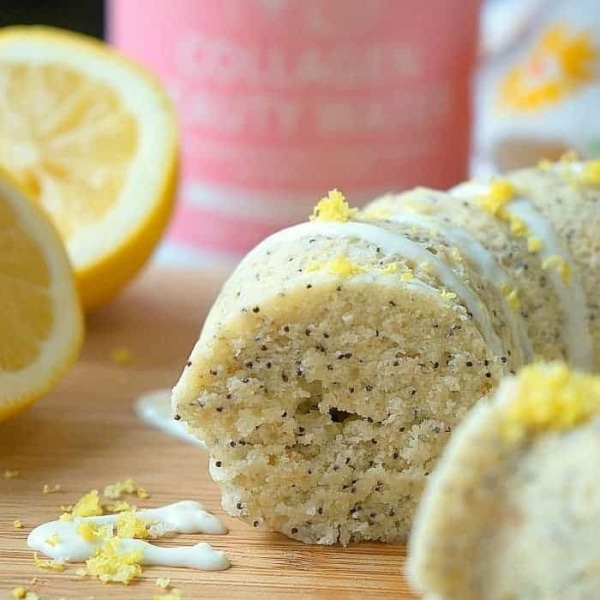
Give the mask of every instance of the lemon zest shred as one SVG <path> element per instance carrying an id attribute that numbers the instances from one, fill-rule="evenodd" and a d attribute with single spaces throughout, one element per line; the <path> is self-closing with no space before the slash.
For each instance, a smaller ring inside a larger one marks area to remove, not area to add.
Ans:
<path id="1" fill-rule="evenodd" d="M 21 586 L 15 588 L 11 591 L 11 595 L 13 599 L 18 600 L 39 600 L 39 596 L 37 593 L 29 591 L 25 588 Z"/>
<path id="2" fill-rule="evenodd" d="M 579 180 L 582 184 L 594 187 L 600 187 L 600 160 L 593 160 L 585 163 L 582 171 L 579 176 Z"/>
<path id="3" fill-rule="evenodd" d="M 565 285 L 570 286 L 572 277 L 572 272 L 570 264 L 560 255 L 554 254 L 545 259 L 542 264 L 542 269 L 545 270 L 555 269 L 565 284 Z"/>
<path id="4" fill-rule="evenodd" d="M 395 263 L 390 263 L 387 265 L 381 268 L 380 271 L 385 274 L 392 274 L 397 273 L 399 269 L 398 264 L 394 262 Z"/>
<path id="5" fill-rule="evenodd" d="M 305 272 L 310 273 L 319 271 L 323 269 L 324 267 L 324 263 L 320 262 L 314 262 L 309 265 L 305 268 Z"/>
<path id="6" fill-rule="evenodd" d="M 348 205 L 344 195 L 338 190 L 334 189 L 329 192 L 327 196 L 323 197 L 314 208 L 309 220 L 314 221 L 347 222 L 351 220 L 358 213 L 358 209 L 352 208 Z"/>
<path id="7" fill-rule="evenodd" d="M 351 261 L 345 255 L 339 255 L 331 261 L 328 264 L 326 268 L 329 273 L 347 276 L 351 276 L 364 273 L 365 269 L 359 265 Z"/>
<path id="8" fill-rule="evenodd" d="M 166 577 L 160 577 L 155 580 L 155 586 L 159 588 L 165 590 L 169 589 L 171 585 L 171 581 L 170 578 Z"/>
<path id="9" fill-rule="evenodd" d="M 518 297 L 518 293 L 515 289 L 509 292 L 509 293 L 506 297 L 508 303 L 512 311 L 517 311 L 520 305 L 519 299 Z"/>
<path id="10" fill-rule="evenodd" d="M 443 288 L 440 295 L 445 300 L 453 300 L 457 298 L 457 294 L 449 291 L 444 288 Z"/>
<path id="11" fill-rule="evenodd" d="M 83 522 L 78 523 L 76 529 L 77 534 L 83 539 L 88 542 L 98 542 L 96 541 L 107 539 L 113 535 L 113 528 L 111 524 L 101 525 L 92 521 Z"/>
<path id="12" fill-rule="evenodd" d="M 35 566 L 41 569 L 62 572 L 65 570 L 65 566 L 63 563 L 53 560 L 40 558 L 36 551 L 34 554 L 34 562 Z"/>
<path id="13" fill-rule="evenodd" d="M 126 501 L 122 500 L 118 500 L 108 504 L 106 504 L 104 508 L 108 511 L 112 513 L 116 513 L 123 512 L 129 510 L 136 510 L 137 508 L 136 506 Z"/>
<path id="14" fill-rule="evenodd" d="M 524 237 L 529 235 L 529 229 L 523 220 L 518 216 L 510 212 L 507 216 L 511 232 L 515 237 Z"/>
<path id="15" fill-rule="evenodd" d="M 502 409 L 501 420 L 501 431 L 503 436 L 510 441 L 519 441 L 526 436 L 549 430 L 568 430 L 600 413 L 600 377 L 571 371 L 565 363 L 531 364 L 522 369 L 516 380 L 516 394 Z"/>
<path id="16" fill-rule="evenodd" d="M 99 498 L 98 490 L 92 490 L 80 498 L 73 507 L 67 510 L 66 514 L 61 515 L 60 520 L 70 520 L 74 517 L 82 517 L 99 516 L 103 514 L 103 510 Z"/>
<path id="17" fill-rule="evenodd" d="M 518 291 L 506 283 L 501 283 L 500 290 L 503 294 L 510 308 L 514 311 L 518 310 L 519 306 L 519 302 Z"/>
<path id="18" fill-rule="evenodd" d="M 110 582 L 116 582 L 128 584 L 134 579 L 141 575 L 142 569 L 140 564 L 143 558 L 143 554 L 142 550 L 138 548 L 127 551 L 123 551 L 121 538 L 110 538 L 104 542 L 93 557 L 89 558 L 86 562 L 86 574 L 96 578 L 105 583 Z"/>
<path id="19" fill-rule="evenodd" d="M 59 542 L 60 544 L 60 536 L 58 532 L 54 532 L 45 542 L 48 546 L 55 547 Z"/>
<path id="20" fill-rule="evenodd" d="M 134 480 L 130 477 L 122 481 L 118 481 L 105 486 L 102 495 L 110 500 L 120 500 L 123 496 L 137 494 L 138 487 Z"/>
<path id="21" fill-rule="evenodd" d="M 482 208 L 494 216 L 502 216 L 500 213 L 505 206 L 515 198 L 516 194 L 516 190 L 513 184 L 507 180 L 501 179 L 495 179 L 490 182 L 488 193 L 479 197 L 477 201 Z"/>
<path id="22" fill-rule="evenodd" d="M 544 245 L 542 240 L 536 237 L 532 236 L 531 235 L 528 239 L 528 252 L 532 253 L 536 253 L 540 251 L 543 247 Z"/>
<path id="23" fill-rule="evenodd" d="M 344 255 L 339 255 L 331 260 L 323 262 L 316 262 L 306 268 L 306 272 L 311 272 L 324 271 L 330 274 L 339 275 L 347 277 L 366 272 L 366 269 L 351 261 Z"/>
<path id="24" fill-rule="evenodd" d="M 149 536 L 148 527 L 150 524 L 139 517 L 134 510 L 131 510 L 120 513 L 115 528 L 117 537 L 124 538 L 128 538 L 147 539 Z"/>

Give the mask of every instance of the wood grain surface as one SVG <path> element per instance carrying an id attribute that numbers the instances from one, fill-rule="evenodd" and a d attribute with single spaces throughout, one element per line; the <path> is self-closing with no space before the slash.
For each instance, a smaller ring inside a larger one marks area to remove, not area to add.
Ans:
<path id="1" fill-rule="evenodd" d="M 222 513 L 218 489 L 207 474 L 207 458 L 201 450 L 151 429 L 138 421 L 133 411 L 133 401 L 139 394 L 174 384 L 199 331 L 202 321 L 225 275 L 217 272 L 160 270 L 148 269 L 118 300 L 87 318 L 87 339 L 78 363 L 60 387 L 17 418 L 0 425 L 0 599 L 11 598 L 11 590 L 19 585 L 37 593 L 40 600 L 117 598 L 130 600 L 151 599 L 160 591 L 155 585 L 156 577 L 170 577 L 173 585 L 182 590 L 184 599 L 260 599 L 327 598 L 331 600 L 394 598 L 398 600 L 414 599 L 403 576 L 405 549 L 400 546 L 377 544 L 357 544 L 348 548 L 307 546 L 276 534 L 260 533 Z M 136 501 L 139 507 L 153 507 L 183 499 L 199 500 L 226 522 L 231 531 L 225 536 L 182 535 L 169 544 L 190 544 L 205 540 L 226 551 L 233 568 L 217 573 L 148 566 L 140 580 L 128 586 L 102 583 L 76 576 L 77 565 L 70 566 L 61 574 L 37 568 L 25 539 L 35 525 L 57 518 L 61 506 L 75 502 L 83 493 L 131 477 L 151 493 L 150 499 Z M 125 346 L 134 354 L 128 366 L 111 361 L 112 351 Z M 42 494 L 44 484 L 61 486 L 60 493 Z M 19 478 L 4 479 L 4 470 L 20 470 Z M 23 521 L 23 529 L 13 528 L 15 518 Z"/>

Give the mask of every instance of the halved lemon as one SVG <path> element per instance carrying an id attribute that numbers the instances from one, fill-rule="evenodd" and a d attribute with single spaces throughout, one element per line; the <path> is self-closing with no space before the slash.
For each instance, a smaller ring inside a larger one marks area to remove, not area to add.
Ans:
<path id="1" fill-rule="evenodd" d="M 24 409 L 36 399 L 53 388 L 76 359 L 83 338 L 83 319 L 72 271 L 61 239 L 47 217 L 6 174 L 0 171 L 0 421 Z"/>
<path id="2" fill-rule="evenodd" d="M 92 308 L 108 301 L 126 284 L 147 260 L 162 234 L 171 214 L 174 202 L 178 151 L 176 119 L 169 97 L 154 77 L 101 42 L 87 37 L 57 29 L 41 27 L 10 27 L 0 30 L 0 162 L 33 196 L 51 217 L 64 241 L 76 275 L 77 285 L 84 308 Z"/>

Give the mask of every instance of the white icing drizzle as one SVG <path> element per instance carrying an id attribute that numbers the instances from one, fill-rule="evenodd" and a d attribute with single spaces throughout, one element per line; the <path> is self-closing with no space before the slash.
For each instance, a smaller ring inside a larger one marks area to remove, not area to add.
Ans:
<path id="1" fill-rule="evenodd" d="M 198 439 L 188 431 L 186 424 L 184 422 L 174 420 L 172 415 L 171 400 L 171 389 L 160 389 L 151 391 L 140 396 L 135 400 L 134 409 L 137 416 L 145 423 L 167 434 L 192 444 L 196 445 L 205 450 L 206 448 L 204 442 Z"/>
<path id="2" fill-rule="evenodd" d="M 77 533 L 77 526 L 83 523 L 93 523 L 99 525 L 113 525 L 117 522 L 119 514 L 89 517 L 76 517 L 67 521 L 54 521 L 43 524 L 32 530 L 28 537 L 27 544 L 33 550 L 38 551 L 59 562 L 82 562 L 93 556 L 105 540 L 100 538 L 96 541 L 87 541 Z M 227 528 L 218 518 L 206 511 L 200 503 L 192 501 L 182 501 L 156 509 L 138 510 L 135 515 L 149 524 L 149 533 L 151 537 L 161 537 L 170 533 L 207 533 L 220 535 L 227 533 Z M 166 548 L 156 546 L 144 540 L 119 538 L 123 552 L 139 549 L 142 553 L 141 564 L 195 568 L 205 570 L 221 570 L 229 568 L 230 564 L 224 552 L 216 550 L 207 543 L 200 543 L 195 545 Z"/>
<path id="3" fill-rule="evenodd" d="M 589 371 L 593 370 L 593 346 L 591 334 L 587 322 L 587 310 L 585 294 L 577 269 L 573 268 L 573 259 L 560 243 L 551 223 L 538 212 L 530 201 L 524 198 L 518 198 L 509 203 L 508 210 L 524 221 L 532 234 L 542 240 L 543 245 L 538 253 L 542 261 L 554 255 L 560 256 L 571 268 L 570 282 L 568 286 L 557 271 L 551 268 L 548 273 L 562 304 L 565 322 L 563 335 L 570 362 L 574 368 Z"/>
<path id="4" fill-rule="evenodd" d="M 577 270 L 572 268 L 570 285 L 566 284 L 558 273 L 551 268 L 548 272 L 554 288 L 561 302 L 564 316 L 563 340 L 567 349 L 569 361 L 574 368 L 589 371 L 593 369 L 593 346 L 591 334 L 587 325 L 587 310 L 584 290 Z M 525 224 L 533 236 L 539 238 L 543 244 L 538 253 L 542 261 L 554 255 L 559 255 L 570 267 L 574 264 L 569 252 L 562 246 L 551 222 L 538 211 L 529 199 L 522 197 L 517 197 L 505 206 L 507 211 L 520 218 Z M 479 182 L 469 182 L 458 186 L 450 190 L 451 194 L 472 200 L 489 192 L 489 185 Z"/>
<path id="5" fill-rule="evenodd" d="M 386 217 L 387 220 L 397 223 L 415 226 L 425 230 L 440 230 L 442 236 L 446 238 L 450 243 L 459 248 L 477 265 L 480 271 L 501 293 L 505 317 L 505 321 L 509 327 L 513 338 L 518 341 L 522 351 L 522 360 L 529 363 L 534 357 L 533 345 L 527 333 L 527 326 L 520 312 L 512 310 L 502 290 L 503 285 L 512 286 L 511 279 L 504 269 L 499 265 L 493 253 L 486 248 L 475 238 L 466 231 L 439 221 L 436 217 L 406 211 L 401 213 L 393 213 Z"/>
<path id="6" fill-rule="evenodd" d="M 385 229 L 376 225 L 356 222 L 333 222 L 314 221 L 304 223 L 279 231 L 268 238 L 247 255 L 238 268 L 255 259 L 267 249 L 306 237 L 319 236 L 330 238 L 356 238 L 375 245 L 388 255 L 397 254 L 416 263 L 430 263 L 442 284 L 457 294 L 462 300 L 473 317 L 486 343 L 492 352 L 497 355 L 504 354 L 503 344 L 494 330 L 487 310 L 478 298 L 446 264 L 419 244 L 415 243 L 399 234 Z M 406 283 L 418 285 L 416 278 Z"/>

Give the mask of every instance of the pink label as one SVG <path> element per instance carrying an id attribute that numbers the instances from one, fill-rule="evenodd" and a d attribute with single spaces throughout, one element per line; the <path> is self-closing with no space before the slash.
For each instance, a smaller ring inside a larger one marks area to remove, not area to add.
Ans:
<path id="1" fill-rule="evenodd" d="M 241 253 L 278 227 L 304 219 L 316 200 L 334 186 L 344 191 L 352 203 L 361 203 L 384 191 L 404 189 L 416 185 L 447 187 L 466 177 L 470 136 L 469 83 L 475 50 L 479 0 L 418 0 L 202 0 L 173 0 L 169 3 L 112 0 L 109 10 L 110 39 L 126 53 L 151 67 L 169 87 L 178 109 L 183 138 L 183 178 L 179 208 L 170 231 L 171 238 L 183 244 Z"/>

